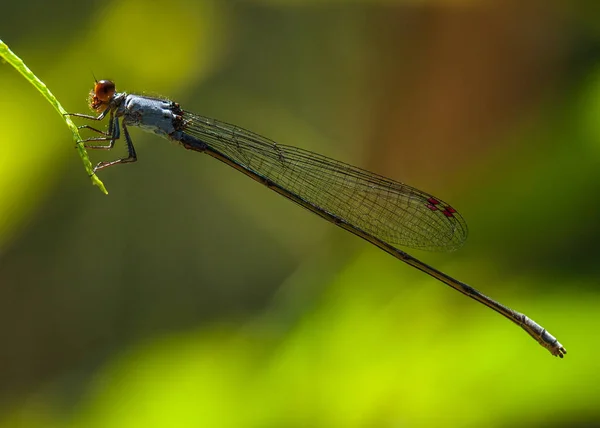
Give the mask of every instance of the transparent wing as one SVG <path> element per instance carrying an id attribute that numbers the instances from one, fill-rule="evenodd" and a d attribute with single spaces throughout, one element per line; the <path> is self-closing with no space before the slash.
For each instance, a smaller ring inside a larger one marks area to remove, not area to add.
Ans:
<path id="1" fill-rule="evenodd" d="M 274 183 L 320 210 L 330 214 L 393 246 L 406 246 L 420 249 L 450 251 L 460 247 L 467 237 L 467 227 L 463 217 L 449 205 L 439 199 L 417 189 L 370 172 L 303 149 L 277 144 L 271 140 L 239 127 L 184 111 L 185 127 L 183 131 L 207 144 L 211 148 L 245 169 Z"/>

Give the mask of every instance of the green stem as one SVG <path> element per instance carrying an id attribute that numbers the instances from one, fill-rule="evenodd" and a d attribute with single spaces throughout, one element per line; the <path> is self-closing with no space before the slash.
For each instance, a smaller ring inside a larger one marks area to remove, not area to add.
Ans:
<path id="1" fill-rule="evenodd" d="M 59 113 L 71 131 L 84 166 L 94 185 L 98 186 L 103 193 L 108 194 L 107 190 L 101 180 L 93 172 L 93 168 L 84 145 L 81 141 L 81 137 L 76 126 L 72 121 L 63 107 L 47 87 L 25 64 L 18 56 L 14 54 L 4 42 L 0 38 L 0 56 L 21 73 L 46 99 Z"/>

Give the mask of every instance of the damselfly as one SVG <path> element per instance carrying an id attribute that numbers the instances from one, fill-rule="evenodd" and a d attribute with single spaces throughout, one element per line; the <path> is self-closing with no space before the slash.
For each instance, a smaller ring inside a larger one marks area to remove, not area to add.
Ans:
<path id="1" fill-rule="evenodd" d="M 128 152 L 128 157 L 98 164 L 93 172 L 117 164 L 137 161 L 136 153 L 127 126 L 135 126 L 177 142 L 187 149 L 207 154 L 225 163 L 278 193 L 340 227 L 366 240 L 400 260 L 420 270 L 501 314 L 518 325 L 555 356 L 563 357 L 566 351 L 556 338 L 538 324 L 523 314 L 513 310 L 486 296 L 474 288 L 443 273 L 397 248 L 401 246 L 430 250 L 454 250 L 462 245 L 467 235 L 467 226 L 461 215 L 452 207 L 440 199 L 410 186 L 300 148 L 282 145 L 245 129 L 186 111 L 170 100 L 117 92 L 114 83 L 108 80 L 97 81 L 90 95 L 90 108 L 99 115 L 73 114 L 69 115 L 100 121 L 109 116 L 107 132 L 85 125 L 78 127 L 89 129 L 102 136 L 83 140 L 89 149 L 111 149 L 123 133 Z M 100 145 L 89 145 L 94 142 L 106 142 Z"/>

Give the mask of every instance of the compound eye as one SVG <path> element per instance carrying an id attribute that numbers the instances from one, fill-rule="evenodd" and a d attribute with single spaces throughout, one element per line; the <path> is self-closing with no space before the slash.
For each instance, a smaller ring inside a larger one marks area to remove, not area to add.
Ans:
<path id="1" fill-rule="evenodd" d="M 94 89 L 94 93 L 98 100 L 103 102 L 107 102 L 114 96 L 115 92 L 115 85 L 112 81 L 108 80 L 101 80 L 96 82 Z"/>

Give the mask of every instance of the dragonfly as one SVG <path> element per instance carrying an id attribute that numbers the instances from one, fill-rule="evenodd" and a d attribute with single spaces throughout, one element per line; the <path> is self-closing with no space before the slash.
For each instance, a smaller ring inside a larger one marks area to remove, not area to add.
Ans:
<path id="1" fill-rule="evenodd" d="M 80 140 L 87 148 L 109 150 L 123 137 L 128 153 L 127 157 L 97 163 L 93 173 L 108 167 L 137 161 L 137 156 L 128 127 L 137 127 L 178 143 L 186 149 L 206 154 L 230 166 L 290 200 L 330 222 L 360 237 L 405 263 L 421 271 L 497 312 L 519 326 L 553 355 L 563 358 L 567 351 L 560 342 L 543 327 L 525 315 L 512 309 L 485 295 L 476 289 L 432 267 L 398 248 L 402 246 L 432 251 L 452 251 L 463 245 L 468 233 L 466 222 L 453 207 L 439 198 L 408 185 L 304 149 L 280 144 L 246 129 L 187 111 L 169 99 L 145 96 L 116 91 L 115 82 L 108 80 L 96 81 L 89 98 L 89 106 L 96 115 L 72 113 L 68 115 L 100 122 L 108 117 L 107 130 L 101 130 L 86 124 L 78 127 L 95 132 L 100 136 Z"/>

